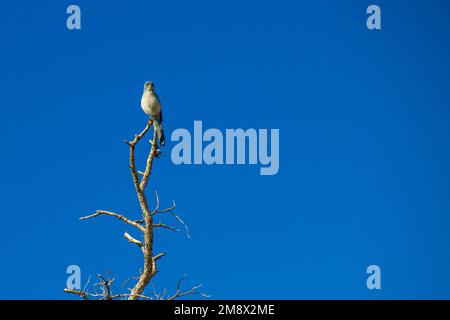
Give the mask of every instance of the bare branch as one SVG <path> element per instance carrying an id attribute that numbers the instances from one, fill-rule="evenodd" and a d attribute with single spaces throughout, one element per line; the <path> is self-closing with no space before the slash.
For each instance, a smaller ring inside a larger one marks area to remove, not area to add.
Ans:
<path id="1" fill-rule="evenodd" d="M 115 278 L 115 277 L 112 279 L 111 280 L 108 274 L 108 279 L 106 279 L 100 274 L 98 274 L 98 277 L 103 281 L 99 284 L 101 285 L 104 297 L 103 296 L 102 300 L 112 300 L 110 285 L 114 282 Z"/>
<path id="2" fill-rule="evenodd" d="M 65 288 L 64 291 L 64 292 L 78 295 L 82 298 L 86 300 L 90 300 L 89 296 L 93 296 L 92 295 L 83 291 L 69 289 Z"/>
<path id="3" fill-rule="evenodd" d="M 173 205 L 171 207 L 161 210 L 159 210 L 159 206 L 158 205 L 152 213 L 152 215 L 154 215 L 158 213 L 164 213 L 173 211 L 176 207 L 175 201 L 173 201 Z M 157 204 L 159 203 L 159 199 L 157 196 Z"/>
<path id="4" fill-rule="evenodd" d="M 160 253 L 156 255 L 152 258 L 155 262 L 164 256 L 165 256 L 165 253 Z"/>
<path id="5" fill-rule="evenodd" d="M 156 127 L 154 127 L 154 131 L 153 142 L 151 142 L 152 147 L 151 148 L 150 152 L 147 159 L 146 168 L 143 174 L 143 176 L 140 184 L 140 188 L 143 190 L 146 188 L 149 178 L 151 174 L 152 166 L 154 157 L 157 153 L 157 141 L 156 143 L 157 135 L 157 131 Z"/>
<path id="6" fill-rule="evenodd" d="M 96 213 L 92 214 L 91 215 L 79 218 L 79 220 L 84 220 L 96 217 L 102 215 L 107 215 L 115 217 L 130 225 L 131 225 L 139 229 L 140 231 L 145 232 L 145 228 L 137 223 L 128 219 L 121 215 L 116 213 L 102 210 L 97 210 Z"/>
<path id="7" fill-rule="evenodd" d="M 188 227 L 182 219 L 177 215 L 174 212 L 170 211 L 169 211 L 172 216 L 174 217 L 183 225 L 185 229 L 186 235 L 189 238 L 191 238 L 190 231 Z"/>
<path id="8" fill-rule="evenodd" d="M 142 242 L 134 238 L 126 232 L 124 234 L 125 240 L 126 238 L 129 243 L 133 243 L 135 244 L 141 248 L 142 248 L 143 245 Z"/>
<path id="9" fill-rule="evenodd" d="M 140 277 L 141 276 L 136 276 L 128 278 L 124 281 L 123 282 L 121 286 L 122 289 L 129 281 L 134 280 L 138 281 Z M 131 290 L 130 288 L 129 290 Z"/>
<path id="10" fill-rule="evenodd" d="M 88 291 L 87 290 L 87 288 L 90 282 L 91 276 L 89 273 L 88 279 L 83 289 L 84 292 Z"/>
<path id="11" fill-rule="evenodd" d="M 196 286 L 195 286 L 191 289 L 188 291 L 184 292 L 178 291 L 172 296 L 167 298 L 167 300 L 172 300 L 188 295 L 193 295 L 197 294 L 201 296 L 206 298 L 210 298 L 212 296 L 199 291 L 197 290 L 202 287 L 202 285 L 198 285 Z"/>
<path id="12" fill-rule="evenodd" d="M 168 229 L 172 231 L 176 231 L 178 232 L 179 230 L 165 224 L 159 223 L 155 224 L 153 224 L 153 227 L 156 228 L 163 228 Z"/>
<path id="13" fill-rule="evenodd" d="M 153 286 L 152 285 L 153 289 L 153 294 L 156 298 L 158 300 L 164 300 L 164 297 L 162 295 L 158 294 L 158 293 L 155 287 Z"/>
<path id="14" fill-rule="evenodd" d="M 159 196 L 157 191 L 155 189 L 155 195 L 156 203 L 155 208 L 152 212 L 151 215 L 153 215 L 158 212 L 159 208 Z"/>
<path id="15" fill-rule="evenodd" d="M 176 207 L 176 205 L 175 201 L 173 201 L 173 205 L 170 207 L 165 209 L 159 210 L 159 199 L 158 194 L 155 190 L 156 198 L 156 206 L 154 210 L 152 212 L 152 216 L 153 216 L 160 213 L 168 213 L 170 214 L 184 226 L 186 235 L 189 238 L 191 238 L 190 231 L 187 225 L 181 218 L 181 217 L 174 213 L 173 211 Z M 164 227 L 157 224 L 153 226 L 156 227 Z M 178 231 L 179 230 L 169 227 L 169 229 Z"/>
<path id="16" fill-rule="evenodd" d="M 183 276 L 179 281 L 177 285 L 176 292 L 171 296 L 166 299 L 168 300 L 172 300 L 188 295 L 193 295 L 197 294 L 207 298 L 209 298 L 212 296 L 197 290 L 203 286 L 201 284 L 193 287 L 189 290 L 184 292 L 181 290 L 181 286 L 183 282 L 186 278 L 186 275 L 183 275 Z"/>
<path id="17" fill-rule="evenodd" d="M 150 128 L 153 123 L 153 120 L 151 119 L 150 118 L 146 126 L 140 134 L 136 135 L 133 141 L 129 141 L 125 140 L 124 142 L 130 146 L 134 147 L 147 132 Z"/>
<path id="18" fill-rule="evenodd" d="M 113 295 L 112 300 L 118 298 L 127 297 L 129 298 L 133 295 L 131 294 L 118 294 L 114 296 Z M 153 300 L 153 298 L 151 297 L 140 294 L 141 295 L 134 295 L 138 298 L 141 298 L 147 300 Z"/>
<path id="19" fill-rule="evenodd" d="M 86 291 L 90 278 L 82 291 L 69 289 L 64 289 L 64 292 L 78 295 L 82 298 L 86 300 L 90 300 L 90 298 L 94 298 L 102 300 L 112 300 L 119 297 L 121 295 L 112 295 L 111 287 L 116 278 L 114 277 L 111 279 L 109 271 L 107 279 L 100 274 L 98 274 L 100 281 L 94 285 L 94 288 L 99 286 L 102 292 L 98 294 L 96 290 L 94 294 Z"/>

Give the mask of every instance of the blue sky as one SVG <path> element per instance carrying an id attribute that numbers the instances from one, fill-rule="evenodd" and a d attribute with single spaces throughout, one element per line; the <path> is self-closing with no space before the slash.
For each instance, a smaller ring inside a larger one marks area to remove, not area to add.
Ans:
<path id="1" fill-rule="evenodd" d="M 156 237 L 155 248 L 166 253 L 155 281 L 155 287 L 173 289 L 184 272 L 190 276 L 187 285 L 201 284 L 215 299 L 394 298 L 450 298 L 450 146 L 450 85 L 449 6 L 447 1 L 376 1 L 382 11 L 382 31 L 369 31 L 365 26 L 367 1 L 130 1 L 115 3 L 108 1 L 2 1 L 0 5 L 1 87 L 0 166 L 1 231 L 0 298 L 53 299 L 75 298 L 62 293 L 67 278 L 66 267 L 74 263 L 82 268 L 82 281 L 108 271 L 119 276 L 117 288 L 128 277 L 135 276 L 142 263 L 140 253 L 123 239 L 123 232 L 135 231 L 110 217 L 81 222 L 77 218 L 103 208 L 139 218 L 139 210 L 128 168 L 128 148 L 122 142 L 144 127 L 146 119 L 139 106 L 143 82 L 152 79 L 163 103 L 166 136 L 178 128 L 192 129 L 194 120 L 202 120 L 204 128 L 280 128 L 280 172 L 274 176 L 259 176 L 259 166 L 174 165 L 169 157 L 174 142 L 167 141 L 164 157 L 156 162 L 149 189 L 159 191 L 162 206 L 177 202 L 178 212 L 191 227 L 192 239 L 162 230 Z M 69 31 L 66 27 L 66 7 L 72 3 L 82 7 L 82 31 Z M 382 290 L 371 291 L 366 288 L 366 268 L 375 263 L 382 269 Z M 142 145 L 137 158 L 143 163 L 147 146 Z"/>

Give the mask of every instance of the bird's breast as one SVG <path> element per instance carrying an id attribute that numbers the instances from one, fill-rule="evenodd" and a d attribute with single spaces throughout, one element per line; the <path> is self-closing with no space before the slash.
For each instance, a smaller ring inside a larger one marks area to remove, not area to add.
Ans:
<path id="1" fill-rule="evenodd" d="M 152 116 L 159 114 L 160 110 L 160 105 L 158 100 L 157 97 L 149 92 L 144 92 L 141 99 L 141 106 L 143 110 L 147 115 Z"/>

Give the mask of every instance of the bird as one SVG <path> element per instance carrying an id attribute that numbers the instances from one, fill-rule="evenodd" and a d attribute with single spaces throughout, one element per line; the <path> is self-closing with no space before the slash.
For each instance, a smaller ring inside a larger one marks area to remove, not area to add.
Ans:
<path id="1" fill-rule="evenodd" d="M 165 138 L 162 126 L 162 119 L 163 121 L 162 113 L 161 104 L 158 96 L 154 90 L 154 85 L 152 81 L 148 81 L 144 83 L 144 88 L 141 100 L 141 107 L 145 114 L 149 115 L 154 121 L 154 124 L 156 128 L 157 132 L 158 139 L 161 146 L 165 146 Z"/>

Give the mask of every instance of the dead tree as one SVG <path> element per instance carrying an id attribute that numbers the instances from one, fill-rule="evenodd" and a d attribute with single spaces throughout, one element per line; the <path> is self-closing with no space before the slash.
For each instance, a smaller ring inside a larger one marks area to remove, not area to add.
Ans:
<path id="1" fill-rule="evenodd" d="M 156 253 L 153 244 L 154 230 L 157 228 L 164 228 L 175 231 L 179 231 L 168 225 L 159 222 L 157 223 L 153 222 L 156 214 L 170 214 L 179 222 L 184 226 L 187 235 L 189 238 L 189 231 L 186 225 L 183 221 L 174 211 L 176 206 L 174 201 L 171 207 L 164 209 L 159 209 L 159 196 L 155 190 L 155 204 L 154 209 L 150 209 L 145 192 L 147 186 L 152 172 L 153 163 L 154 159 L 160 157 L 160 151 L 158 148 L 156 127 L 154 126 L 154 130 L 153 139 L 149 141 L 151 145 L 151 148 L 147 158 L 145 171 L 138 171 L 135 162 L 135 149 L 137 145 L 146 134 L 152 126 L 154 120 L 150 119 L 146 126 L 141 133 L 137 134 L 132 141 L 124 141 L 129 147 L 129 166 L 138 201 L 142 212 L 142 218 L 138 220 L 132 220 L 118 213 L 102 210 L 98 210 L 93 214 L 80 218 L 80 220 L 85 220 L 103 215 L 114 217 L 135 228 L 144 235 L 142 242 L 126 232 L 124 234 L 125 239 L 130 243 L 136 245 L 142 252 L 144 261 L 142 270 L 139 276 L 134 278 L 138 282 L 126 293 L 113 294 L 111 286 L 116 278 L 109 275 L 105 277 L 99 274 L 99 281 L 94 286 L 95 292 L 88 292 L 89 279 L 83 290 L 63 289 L 67 293 L 75 294 L 86 300 L 93 299 L 107 300 L 122 299 L 134 300 L 141 299 L 172 300 L 190 294 L 198 294 L 205 297 L 210 297 L 199 291 L 200 286 L 196 286 L 189 290 L 184 292 L 180 289 L 184 276 L 179 282 L 177 286 L 176 291 L 173 295 L 169 295 L 165 290 L 161 293 L 157 293 L 154 288 L 152 295 L 145 295 L 144 291 L 158 271 L 157 265 L 157 261 L 165 255 L 165 253 Z"/>

